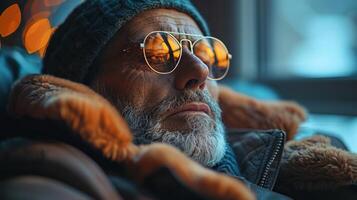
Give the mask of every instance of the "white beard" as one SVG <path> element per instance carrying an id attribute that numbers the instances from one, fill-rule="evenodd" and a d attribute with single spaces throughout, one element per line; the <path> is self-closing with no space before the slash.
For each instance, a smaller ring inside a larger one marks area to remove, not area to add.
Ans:
<path id="1" fill-rule="evenodd" d="M 148 144 L 154 142 L 160 142 L 169 144 L 175 146 L 188 156 L 204 166 L 211 167 L 218 163 L 224 156 L 227 146 L 225 138 L 224 127 L 221 118 L 221 111 L 217 102 L 210 97 L 206 91 L 204 102 L 209 105 L 215 118 L 209 117 L 205 117 L 201 115 L 191 116 L 187 120 L 190 129 L 183 131 L 169 131 L 162 128 L 160 121 L 139 111 L 135 111 L 136 109 L 131 106 L 126 105 L 122 110 L 123 115 L 134 133 L 134 142 L 137 144 Z M 164 107 L 163 109 L 159 108 L 148 113 L 164 110 L 172 105 L 165 103 L 159 104 L 159 107 Z"/>
<path id="2" fill-rule="evenodd" d="M 196 93 L 188 91 L 183 94 L 182 97 L 168 99 L 161 102 L 154 109 L 147 111 L 130 105 L 130 102 L 121 102 L 116 95 L 100 87 L 96 87 L 96 90 L 114 104 L 126 120 L 134 135 L 134 143 L 139 144 L 149 144 L 155 142 L 160 142 L 169 144 L 175 146 L 188 156 L 204 166 L 211 167 L 218 163 L 224 156 L 227 146 L 225 138 L 223 123 L 221 119 L 221 111 L 218 104 L 211 96 L 207 90 Z M 189 130 L 181 131 L 169 131 L 162 128 L 158 113 L 166 112 L 168 108 L 173 108 L 191 101 L 198 101 L 207 103 L 213 113 L 213 117 L 198 115 L 187 118 Z"/>
<path id="3" fill-rule="evenodd" d="M 218 163 L 223 157 L 225 153 L 226 149 L 226 142 L 224 134 L 224 129 L 221 122 L 216 122 L 213 130 L 211 123 L 213 120 L 207 118 L 205 119 L 199 116 L 199 117 L 194 116 L 188 119 L 190 126 L 190 131 L 182 132 L 184 131 L 167 131 L 160 129 L 160 124 L 158 124 L 149 130 L 146 134 L 150 134 L 153 141 L 156 141 L 166 143 L 174 146 L 180 149 L 184 153 L 191 158 L 204 166 L 211 167 Z"/>

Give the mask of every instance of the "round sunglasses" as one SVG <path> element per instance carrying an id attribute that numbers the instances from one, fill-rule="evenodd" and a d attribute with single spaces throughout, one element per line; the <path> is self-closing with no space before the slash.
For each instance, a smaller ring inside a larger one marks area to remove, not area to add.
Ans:
<path id="1" fill-rule="evenodd" d="M 168 74 L 173 72 L 177 67 L 181 59 L 183 52 L 183 42 L 187 45 L 191 53 L 198 57 L 202 62 L 206 64 L 209 70 L 208 80 L 221 80 L 227 75 L 230 63 L 231 55 L 222 41 L 214 37 L 190 34 L 162 31 L 153 31 L 146 36 L 140 46 L 143 50 L 144 57 L 147 64 L 154 72 L 161 74 Z"/>

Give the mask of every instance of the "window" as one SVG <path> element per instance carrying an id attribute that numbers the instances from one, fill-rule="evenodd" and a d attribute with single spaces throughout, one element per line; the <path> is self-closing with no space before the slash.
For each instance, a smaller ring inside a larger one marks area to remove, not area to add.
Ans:
<path id="1" fill-rule="evenodd" d="M 238 45 L 240 50 L 240 77 L 247 80 L 265 84 L 273 88 L 284 99 L 290 99 L 298 102 L 305 106 L 311 113 L 347 115 L 357 115 L 357 59 L 357 1 L 349 0 L 340 1 L 332 0 L 240 0 L 240 41 Z"/>
<path id="2" fill-rule="evenodd" d="M 313 135 L 317 132 L 334 135 L 342 139 L 353 152 L 357 152 L 355 141 L 357 137 L 357 25 L 357 1 L 352 0 L 239 0 L 240 21 L 239 28 L 240 32 L 238 45 L 240 54 L 239 75 L 243 79 L 268 86 L 278 93 L 282 99 L 286 99 L 296 101 L 306 107 L 309 112 L 309 117 L 306 123 L 302 124 L 298 136 L 300 138 Z"/>
<path id="3" fill-rule="evenodd" d="M 269 15 L 267 21 L 268 25 L 267 34 L 267 65 L 269 69 L 269 75 L 276 77 L 311 77 L 315 78 L 324 77 L 348 77 L 357 75 L 357 1 L 353 0 L 297 0 L 271 0 L 270 7 L 267 12 Z"/>

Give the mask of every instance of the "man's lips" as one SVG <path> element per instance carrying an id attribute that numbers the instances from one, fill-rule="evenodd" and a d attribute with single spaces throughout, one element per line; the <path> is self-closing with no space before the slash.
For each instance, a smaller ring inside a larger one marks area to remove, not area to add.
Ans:
<path id="1" fill-rule="evenodd" d="M 168 111 L 164 118 L 167 118 L 174 115 L 185 112 L 201 112 L 206 114 L 209 116 L 211 116 L 211 110 L 209 106 L 205 103 L 197 102 L 192 102 L 183 105 L 175 109 L 171 110 Z"/>

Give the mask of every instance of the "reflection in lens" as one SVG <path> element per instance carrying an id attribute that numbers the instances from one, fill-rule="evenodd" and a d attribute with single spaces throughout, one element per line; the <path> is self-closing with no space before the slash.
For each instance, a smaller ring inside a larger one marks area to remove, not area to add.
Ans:
<path id="1" fill-rule="evenodd" d="M 177 63 L 180 57 L 181 53 L 181 49 L 179 43 L 170 35 L 166 33 L 162 32 L 156 32 L 149 35 L 146 39 L 144 45 L 145 56 L 148 63 L 155 71 L 163 73 L 167 73 L 173 70 Z"/>
<path id="2" fill-rule="evenodd" d="M 210 72 L 209 77 L 213 79 L 219 79 L 223 78 L 226 74 L 228 70 L 229 66 L 229 54 L 226 48 L 222 42 L 217 39 L 208 37 L 199 40 L 195 43 L 194 47 L 194 51 L 195 55 L 201 59 L 209 68 Z"/>
<path id="3" fill-rule="evenodd" d="M 216 57 L 216 62 L 217 60 L 216 66 L 220 68 L 227 68 L 229 60 L 229 58 L 228 53 L 226 49 L 222 44 L 222 43 L 218 41 L 214 41 L 214 50 Z"/>
<path id="4" fill-rule="evenodd" d="M 211 45 L 208 40 L 204 39 L 203 39 L 199 41 L 201 42 L 197 42 L 194 48 L 194 52 L 196 56 L 197 56 L 209 67 L 210 67 L 214 64 L 215 60 L 215 57 L 212 46 Z"/>

